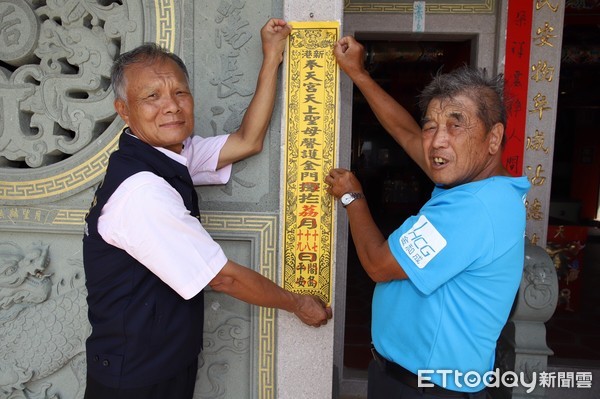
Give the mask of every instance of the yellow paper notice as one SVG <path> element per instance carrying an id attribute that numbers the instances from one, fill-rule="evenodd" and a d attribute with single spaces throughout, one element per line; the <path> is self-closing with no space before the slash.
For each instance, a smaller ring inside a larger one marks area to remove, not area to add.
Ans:
<path id="1" fill-rule="evenodd" d="M 286 98 L 287 126 L 285 131 L 284 210 L 284 246 L 283 255 L 284 269 L 283 286 L 293 292 L 316 295 L 329 305 L 332 294 L 332 262 L 334 215 L 333 199 L 326 191 L 324 178 L 334 166 L 335 158 L 337 125 L 338 67 L 333 54 L 333 47 L 339 36 L 339 22 L 291 22 L 293 29 L 288 39 L 287 64 L 287 87 Z"/>

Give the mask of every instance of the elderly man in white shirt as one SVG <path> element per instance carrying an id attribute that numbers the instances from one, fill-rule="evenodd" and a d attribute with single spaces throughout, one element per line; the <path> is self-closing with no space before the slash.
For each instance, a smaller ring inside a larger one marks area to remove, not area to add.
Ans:
<path id="1" fill-rule="evenodd" d="M 83 247 L 90 321 L 93 332 L 86 342 L 88 371 L 85 398 L 161 398 L 192 398 L 195 385 L 198 355 L 202 344 L 203 290 L 206 286 L 252 304 L 283 309 L 292 312 L 308 325 L 319 327 L 332 317 L 331 309 L 315 297 L 292 293 L 252 270 L 227 259 L 219 245 L 212 239 L 199 222 L 198 200 L 193 185 L 226 183 L 230 176 L 232 163 L 260 152 L 273 109 L 278 69 L 291 27 L 283 20 L 271 19 L 262 29 L 263 61 L 254 96 L 237 131 L 229 135 L 204 138 L 193 135 L 194 105 L 189 86 L 187 69 L 179 57 L 152 44 L 147 44 L 122 55 L 115 61 L 111 76 L 116 97 L 115 108 L 128 127 L 120 138 L 119 149 L 111 155 L 104 182 L 99 188 L 87 218 Z"/>

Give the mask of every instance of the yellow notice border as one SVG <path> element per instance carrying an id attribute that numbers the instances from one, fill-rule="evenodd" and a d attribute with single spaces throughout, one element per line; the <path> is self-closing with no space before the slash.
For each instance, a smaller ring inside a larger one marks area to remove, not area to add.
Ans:
<path id="1" fill-rule="evenodd" d="M 288 40 L 287 63 L 287 86 L 286 101 L 287 119 L 284 170 L 283 287 L 293 292 L 316 295 L 329 305 L 332 295 L 332 250 L 334 218 L 333 199 L 325 190 L 324 179 L 334 165 L 335 159 L 337 125 L 338 69 L 332 50 L 339 36 L 339 22 L 291 22 L 293 29 Z"/>

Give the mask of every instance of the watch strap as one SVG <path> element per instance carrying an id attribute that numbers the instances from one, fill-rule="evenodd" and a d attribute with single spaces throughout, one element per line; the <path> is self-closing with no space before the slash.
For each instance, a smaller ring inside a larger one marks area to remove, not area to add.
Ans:
<path id="1" fill-rule="evenodd" d="M 347 192 L 349 193 L 345 193 L 342 197 L 350 198 L 345 201 L 341 201 L 343 207 L 345 208 L 357 199 L 365 198 L 365 197 L 362 193 L 354 192 Z"/>

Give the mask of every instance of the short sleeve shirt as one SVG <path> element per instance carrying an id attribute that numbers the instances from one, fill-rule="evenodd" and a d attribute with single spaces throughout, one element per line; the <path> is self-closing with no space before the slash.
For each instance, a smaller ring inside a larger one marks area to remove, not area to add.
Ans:
<path id="1" fill-rule="evenodd" d="M 219 244 L 214 241 L 198 221 L 186 208 L 178 192 L 162 178 L 150 172 L 141 172 L 128 177 L 113 193 L 103 208 L 98 223 L 98 232 L 106 242 L 124 250 L 149 269 L 184 298 L 189 299 L 201 291 L 218 273 L 226 263 L 227 259 Z M 228 181 L 232 165 L 216 170 L 220 151 L 227 139 L 227 134 L 214 137 L 208 138 L 193 136 L 184 142 L 184 148 L 180 155 L 162 148 L 154 147 L 171 158 L 187 166 L 194 184 L 222 184 Z"/>
<path id="2" fill-rule="evenodd" d="M 510 311 L 521 277 L 524 253 L 525 214 L 524 201 L 529 185 L 526 178 L 494 177 L 462 185 L 451 189 L 435 188 L 431 198 L 416 215 L 409 218 L 387 239 L 390 250 L 409 278 L 377 284 L 374 295 L 372 333 L 375 346 L 384 356 L 417 374 L 419 370 L 432 370 L 450 369 L 462 372 L 475 371 L 482 375 L 493 367 L 495 343 Z M 469 392 L 477 391 L 483 388 L 481 384 L 474 386 L 446 381 L 445 388 Z M 442 386 L 444 375 L 434 374 L 431 381 Z"/>

